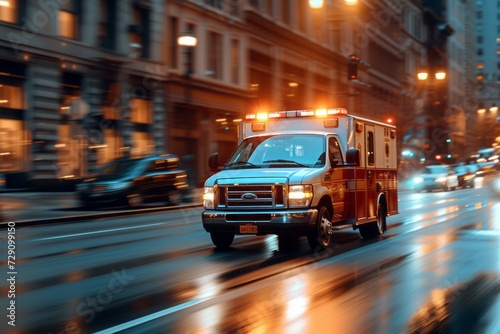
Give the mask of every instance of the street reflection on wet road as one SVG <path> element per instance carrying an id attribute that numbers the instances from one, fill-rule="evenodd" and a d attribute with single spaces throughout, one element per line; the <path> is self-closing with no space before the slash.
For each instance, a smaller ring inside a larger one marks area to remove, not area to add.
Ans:
<path id="1" fill-rule="evenodd" d="M 361 240 L 357 231 L 345 230 L 334 232 L 335 245 L 326 252 L 310 253 L 306 239 L 299 240 L 297 251 L 279 252 L 276 236 L 242 236 L 236 238 L 230 251 L 215 250 L 200 223 L 200 210 L 128 217 L 91 222 L 32 227 L 18 230 L 19 265 L 22 270 L 17 286 L 19 306 L 19 325 L 14 332 L 2 323 L 0 329 L 2 333 L 206 333 L 401 333 L 429 324 L 418 319 L 432 311 L 440 320 L 432 323 L 449 326 L 457 299 L 457 292 L 468 284 L 477 287 L 478 295 L 490 297 L 485 308 L 473 316 L 486 328 L 496 328 L 497 319 L 491 317 L 491 309 L 499 308 L 497 283 L 500 270 L 500 204 L 489 197 L 486 187 L 442 193 L 417 194 L 405 191 L 400 194 L 400 214 L 388 218 L 389 229 L 385 235 L 373 240 Z M 470 313 L 477 300 L 461 295 L 470 307 L 456 311 Z M 2 303 L 7 291 L 2 285 Z"/>

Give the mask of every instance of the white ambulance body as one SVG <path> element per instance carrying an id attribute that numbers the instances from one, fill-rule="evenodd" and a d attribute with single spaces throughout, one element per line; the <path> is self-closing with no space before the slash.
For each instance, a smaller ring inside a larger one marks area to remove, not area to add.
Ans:
<path id="1" fill-rule="evenodd" d="M 202 215 L 203 225 L 217 247 L 226 248 L 231 245 L 235 235 L 249 234 L 254 235 L 277 234 L 280 247 L 286 247 L 298 236 L 307 236 L 312 250 L 328 247 L 332 241 L 332 235 L 337 226 L 349 224 L 365 238 L 375 237 L 386 231 L 386 216 L 398 214 L 396 130 L 394 126 L 347 114 L 346 108 L 282 111 L 264 114 L 248 114 L 239 132 L 239 146 L 222 169 L 218 168 L 218 154 L 212 155 L 209 162 L 211 169 L 217 172 L 205 182 L 203 199 L 205 209 Z"/>

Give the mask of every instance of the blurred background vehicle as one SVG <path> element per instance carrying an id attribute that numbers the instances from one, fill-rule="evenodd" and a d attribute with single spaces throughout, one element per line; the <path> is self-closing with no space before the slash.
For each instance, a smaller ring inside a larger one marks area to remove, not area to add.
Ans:
<path id="1" fill-rule="evenodd" d="M 467 165 L 463 163 L 451 165 L 457 176 L 458 182 L 458 186 L 462 188 L 473 188 L 476 176 L 476 172 L 479 170 L 479 166 L 475 164 L 471 164 Z"/>
<path id="2" fill-rule="evenodd" d="M 447 191 L 456 189 L 458 186 L 458 178 L 456 173 L 451 166 L 447 165 L 429 165 L 424 168 L 419 175 L 414 178 L 415 190 L 419 192 L 424 191 L 443 190 Z"/>
<path id="3" fill-rule="evenodd" d="M 140 158 L 121 158 L 114 160 L 103 166 L 97 174 L 84 180 L 76 186 L 77 194 L 82 204 L 87 207 L 94 207 L 100 205 L 124 205 L 135 207 L 148 203 L 162 202 L 168 205 L 178 205 L 183 201 L 184 191 L 188 186 L 186 172 L 178 168 L 179 159 L 176 155 L 166 154 L 164 155 L 156 155 Z"/>
<path id="4" fill-rule="evenodd" d="M 490 175 L 498 172 L 500 165 L 500 161 L 497 148 L 486 148 L 478 151 L 478 152 L 475 156 L 476 162 L 479 167 L 477 174 L 483 176 Z"/>
<path id="5" fill-rule="evenodd" d="M 490 188 L 490 190 L 493 196 L 497 197 L 495 198 L 500 198 L 500 177 L 496 177 L 491 183 L 489 186 Z"/>

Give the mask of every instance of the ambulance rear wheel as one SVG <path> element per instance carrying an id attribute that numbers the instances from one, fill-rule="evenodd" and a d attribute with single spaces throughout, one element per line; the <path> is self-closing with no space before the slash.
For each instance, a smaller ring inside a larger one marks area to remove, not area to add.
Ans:
<path id="1" fill-rule="evenodd" d="M 385 206 L 379 203 L 377 209 L 377 220 L 369 223 L 363 224 L 359 226 L 359 230 L 360 234 L 363 239 L 369 239 L 374 238 L 381 235 L 385 232 L 386 228 L 386 210 Z"/>
<path id="2" fill-rule="evenodd" d="M 234 239 L 235 235 L 234 233 L 220 232 L 211 232 L 210 235 L 213 243 L 217 248 L 222 249 L 226 249 L 230 247 Z"/>
<path id="3" fill-rule="evenodd" d="M 315 228 L 308 236 L 308 240 L 310 247 L 312 251 L 316 251 L 319 247 L 322 249 L 328 248 L 330 246 L 332 239 L 331 228 L 331 214 L 327 207 L 323 206 L 318 210 L 318 215 Z"/>

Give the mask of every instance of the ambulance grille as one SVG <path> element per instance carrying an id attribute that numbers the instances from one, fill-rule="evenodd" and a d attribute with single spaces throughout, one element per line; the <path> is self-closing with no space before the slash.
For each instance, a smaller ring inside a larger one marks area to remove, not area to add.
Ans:
<path id="1" fill-rule="evenodd" d="M 252 207 L 253 208 L 267 209 L 274 208 L 283 208 L 285 203 L 284 202 L 285 197 L 284 190 L 285 189 L 283 185 L 255 185 L 241 185 L 219 186 L 218 208 L 231 208 L 235 209 Z"/>

